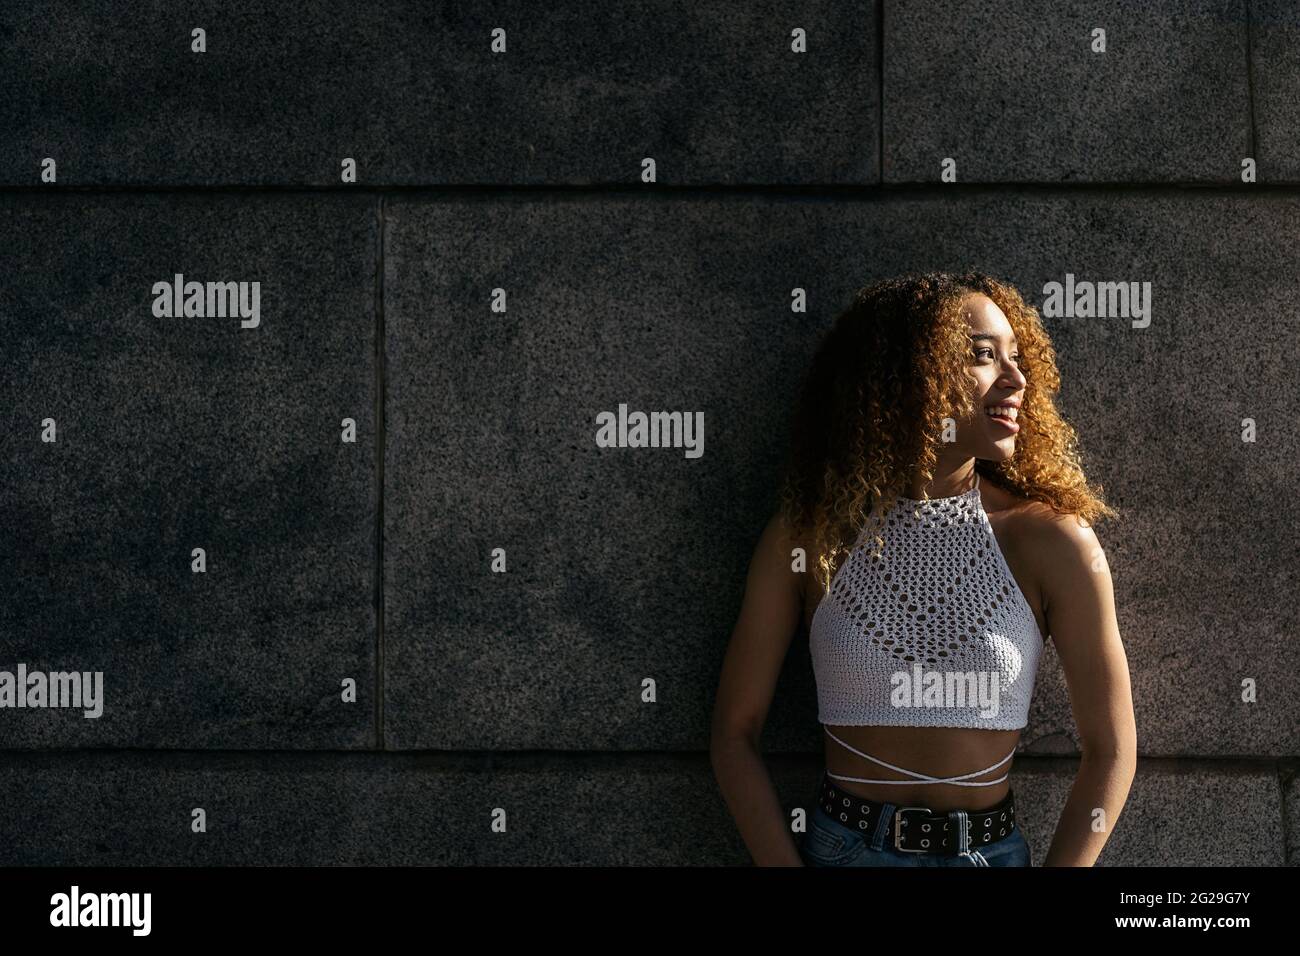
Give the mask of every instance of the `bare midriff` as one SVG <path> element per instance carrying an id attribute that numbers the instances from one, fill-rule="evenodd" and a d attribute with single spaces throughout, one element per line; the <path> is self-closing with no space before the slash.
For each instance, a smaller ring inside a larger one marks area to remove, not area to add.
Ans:
<path id="1" fill-rule="evenodd" d="M 971 728 L 952 728 L 826 725 L 836 736 L 878 759 L 912 771 L 938 777 L 962 776 L 992 765 L 1013 751 L 1020 737 L 1020 730 L 986 730 Z M 935 783 L 871 784 L 831 779 L 834 786 L 867 799 L 902 806 L 922 806 L 941 811 L 958 809 L 979 810 L 996 805 L 1009 793 L 1010 779 L 994 785 L 974 787 Z M 826 768 L 833 774 L 879 780 L 909 780 L 908 776 L 854 754 L 823 732 Z M 1014 762 L 1014 758 L 985 773 L 966 779 L 970 782 L 995 780 L 1009 772 Z"/>

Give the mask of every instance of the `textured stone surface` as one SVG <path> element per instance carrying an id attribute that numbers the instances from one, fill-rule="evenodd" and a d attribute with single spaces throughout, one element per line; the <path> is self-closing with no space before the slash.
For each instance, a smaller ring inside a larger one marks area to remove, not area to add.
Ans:
<path id="1" fill-rule="evenodd" d="M 1257 141 L 1256 151 L 1261 182 L 1300 182 L 1300 7 L 1292 0 L 1250 0 L 1251 42 L 1251 73 Z"/>
<path id="2" fill-rule="evenodd" d="M 401 0 L 376 8 L 343 0 L 321 0 L 288 6 L 198 0 L 181 8 L 159 0 L 128 5 L 61 1 L 7 5 L 0 12 L 0 62 L 5 64 L 0 112 L 0 184 L 37 185 L 43 158 L 58 160 L 60 184 L 301 184 L 341 186 L 342 159 L 355 158 L 359 184 L 494 183 L 641 183 L 642 159 L 655 158 L 659 183 L 858 183 L 878 181 L 879 123 L 875 4 L 645 0 L 614 4 L 586 1 L 543 8 L 523 0 L 485 5 Z M 191 53 L 191 29 L 207 31 L 207 53 Z M 807 54 L 790 51 L 795 28 L 807 31 Z M 493 30 L 506 30 L 506 53 L 492 53 Z"/>
<path id="3" fill-rule="evenodd" d="M 944 158 L 957 160 L 956 182 L 1238 182 L 1241 159 L 1249 155 L 1250 107 L 1247 74 L 1245 0 L 1154 0 L 1142 3 L 1102 0 L 1046 5 L 1030 0 L 970 3 L 959 0 L 884 0 L 884 182 L 939 182 Z M 1093 28 L 1106 30 L 1106 53 L 1092 52 Z"/>
<path id="4" fill-rule="evenodd" d="M 7 239 L 0 251 L 0 338 L 6 348 L 0 394 L 5 432 L 0 469 L 0 669 L 102 671 L 105 713 L 95 720 L 64 709 L 0 709 L 0 737 L 5 747 L 353 747 L 375 745 L 375 432 L 374 428 L 376 232 L 374 205 L 357 198 L 51 195 L 0 198 Z M 260 281 L 260 326 L 244 329 L 236 317 L 154 317 L 152 286 L 178 272 L 191 281 Z M 358 703 L 341 702 L 341 680 L 356 679 Z M 342 419 L 356 419 L 357 443 L 341 442 Z M 207 572 L 191 572 L 192 548 L 206 550 Z M 40 441 L 45 418 L 57 423 L 57 443 Z"/>
<path id="5" fill-rule="evenodd" d="M 824 270 L 808 256 L 794 268 L 795 249 L 828 208 L 693 200 L 688 202 L 403 202 L 389 205 L 385 259 L 388 360 L 386 495 L 386 740 L 395 747 L 703 748 L 707 745 L 708 695 L 733 618 L 784 434 L 778 430 L 812 320 L 788 311 L 791 285 L 818 285 Z M 595 415 L 629 409 L 704 412 L 704 455 L 688 459 L 681 448 L 596 448 Z M 508 313 L 489 312 L 489 295 L 496 286 L 506 288 Z M 506 549 L 507 573 L 490 573 L 491 551 Z M 657 682 L 658 704 L 641 703 L 641 681 Z"/>
<path id="6" fill-rule="evenodd" d="M 1300 13 L 1286 0 L 1042 3 L 879 0 L 870 4 L 587 2 L 541 12 L 532 4 L 387 3 L 382 13 L 338 0 L 254 10 L 222 2 L 113 4 L 54 1 L 0 8 L 0 583 L 0 669 L 103 670 L 106 712 L 0 709 L 0 864 L 748 865 L 750 860 L 707 764 L 708 729 L 722 656 L 743 595 L 744 571 L 767 516 L 794 393 L 820 332 L 860 285 L 907 270 L 983 268 L 1015 283 L 1038 305 L 1047 281 L 1152 281 L 1156 295 L 1149 329 L 1120 318 L 1047 319 L 1064 374 L 1060 406 L 1079 431 L 1086 470 L 1122 516 L 1097 528 L 1114 576 L 1144 759 L 1101 865 L 1296 865 L 1300 837 L 1296 499 L 1299 280 L 1293 263 L 1300 197 L 1240 184 L 1241 158 L 1255 155 L 1261 184 L 1300 182 Z M 1046 654 L 1012 781 L 1036 865 L 1044 859 L 1082 747 L 1055 647 Z M 822 764 L 806 634 L 794 635 L 762 740 L 784 809 L 809 806 Z M 178 271 L 195 280 L 262 281 L 262 327 L 240 331 L 237 319 L 154 319 L 150 287 Z M 595 448 L 595 413 L 631 410 L 705 412 L 705 450 Z M 904 189 L 680 192 L 675 185 L 875 185 Z M 339 186 L 341 159 L 356 158 L 362 197 L 295 189 Z M 957 191 L 936 185 L 945 155 L 959 162 Z M 418 194 L 377 186 L 496 186 Z M 189 572 L 191 547 L 208 548 L 208 574 Z M 57 185 L 38 181 L 45 156 L 59 161 Z M 358 444 L 338 441 L 342 418 L 357 420 Z M 1092 27 L 1107 29 L 1108 53 L 1089 51 Z M 58 444 L 38 441 L 43 418 L 58 421 Z M 643 158 L 656 159 L 658 185 L 639 182 Z M 208 53 L 189 52 L 193 27 L 207 30 Z M 592 186 L 512 195 L 513 185 Z M 358 681 L 358 703 L 340 702 L 342 678 Z M 490 52 L 493 28 L 508 30 L 508 53 Z M 793 288 L 808 291 L 808 313 L 789 311 Z M 808 54 L 790 52 L 793 30 L 807 30 Z M 489 572 L 496 547 L 506 549 L 508 574 Z M 193 808 L 207 811 L 208 833 L 191 833 Z M 507 810 L 507 833 L 490 830 L 495 807 Z M 155 195 L 97 189 L 169 186 Z"/>
<path id="7" fill-rule="evenodd" d="M 511 758 L 507 767 L 469 759 L 369 754 L 289 755 L 81 754 L 0 754 L 0 781 L 10 809 L 0 817 L 0 865 L 464 865 L 745 866 L 753 863 L 704 758 Z M 1235 866 L 1283 864 L 1278 776 L 1268 768 L 1158 761 L 1139 769 L 1128 803 L 1097 866 Z M 1076 770 L 1072 761 L 1028 758 L 1013 771 L 1018 814 L 1036 866 L 1042 866 Z M 773 758 L 768 762 L 787 820 L 795 808 L 810 811 L 821 768 L 805 760 Z M 192 833 L 194 808 L 204 809 L 207 833 Z M 505 833 L 492 830 L 496 810 L 504 810 Z M 1208 834 L 1215 834 L 1214 853 L 1206 858 Z"/>
<path id="8" fill-rule="evenodd" d="M 500 767 L 481 760 L 367 754 L 123 755 L 85 754 L 0 755 L 0 783 L 11 802 L 0 820 L 0 864 L 95 865 L 651 865 L 741 863 L 749 861 L 703 758 L 660 758 L 622 766 L 601 758 L 554 759 L 517 758 Z M 193 809 L 206 811 L 207 833 L 191 833 Z M 504 810 L 505 833 L 492 830 L 495 809 Z"/>
<path id="9" fill-rule="evenodd" d="M 1218 867 L 1283 865 L 1282 808 L 1276 767 L 1269 762 L 1158 760 L 1141 762 L 1123 810 L 1096 866 L 1169 866 Z M 1020 760 L 1013 774 L 1018 820 L 1023 824 L 1035 866 L 1042 866 L 1077 771 L 1077 763 L 1064 760 Z"/>
<path id="10" fill-rule="evenodd" d="M 1285 761 L 1280 761 L 1281 795 L 1282 804 L 1285 809 L 1285 830 L 1282 841 L 1287 853 L 1286 864 L 1292 866 L 1300 865 L 1300 772 L 1300 761 L 1290 759 Z"/>
<path id="11" fill-rule="evenodd" d="M 1298 503 L 1289 495 L 1300 439 L 1286 403 L 1298 383 L 1291 351 L 1300 329 L 1289 239 L 1300 201 L 1240 194 L 1040 192 L 1015 198 L 989 190 L 957 204 L 929 193 L 865 204 L 795 201 L 403 202 L 389 208 L 386 265 L 389 406 L 386 484 L 386 730 L 390 747 L 704 749 L 718 666 L 740 603 L 744 570 L 765 516 L 791 394 L 821 327 L 856 285 L 909 269 L 981 267 L 1014 281 L 1037 304 L 1048 280 L 1149 281 L 1154 292 L 1150 328 L 1134 329 L 1129 318 L 1049 318 L 1064 381 L 1059 403 L 1079 431 L 1085 467 L 1122 516 L 1097 528 L 1112 569 L 1145 755 L 1291 754 L 1300 746 L 1295 696 Z M 622 402 L 635 409 L 705 410 L 705 455 L 688 461 L 679 449 L 597 449 L 593 416 Z M 790 751 L 818 746 L 805 637 L 795 638 L 769 721 L 769 743 Z M 1025 746 L 1078 752 L 1054 647 L 1046 656 Z M 793 287 L 810 289 L 810 314 L 789 313 Z M 643 677 L 658 681 L 659 703 L 639 702 Z M 508 313 L 489 312 L 489 293 L 507 289 Z M 1259 703 L 1240 702 L 1245 677 L 1259 684 Z M 507 552 L 507 574 L 488 570 L 496 546 Z M 1258 442 L 1241 442 L 1241 420 L 1258 422 Z"/>

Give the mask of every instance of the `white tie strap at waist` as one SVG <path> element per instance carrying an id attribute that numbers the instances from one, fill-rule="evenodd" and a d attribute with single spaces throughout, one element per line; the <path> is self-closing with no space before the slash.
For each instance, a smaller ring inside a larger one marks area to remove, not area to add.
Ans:
<path id="1" fill-rule="evenodd" d="M 1007 779 L 1010 773 L 1006 773 L 995 780 L 983 782 L 964 782 L 968 778 L 978 776 L 996 769 L 1013 757 L 1015 753 L 1015 748 L 1005 757 L 993 765 L 983 770 L 961 775 L 941 778 L 908 770 L 878 759 L 853 747 L 838 737 L 823 724 L 824 731 L 833 739 L 854 753 L 876 763 L 914 778 L 913 780 L 876 780 L 838 775 L 827 770 L 828 776 L 836 779 L 864 783 L 894 785 L 952 784 L 958 786 L 988 786 L 997 784 Z"/>

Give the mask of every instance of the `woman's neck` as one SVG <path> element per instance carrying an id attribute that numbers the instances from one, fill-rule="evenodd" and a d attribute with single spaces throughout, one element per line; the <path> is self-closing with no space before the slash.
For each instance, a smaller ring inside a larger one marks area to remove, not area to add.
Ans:
<path id="1" fill-rule="evenodd" d="M 945 498 L 963 494 L 975 488 L 977 476 L 974 465 L 975 459 L 969 458 L 959 465 L 946 470 L 939 468 L 933 478 L 926 485 L 915 477 L 909 484 L 904 496 L 917 501 L 924 498 Z"/>

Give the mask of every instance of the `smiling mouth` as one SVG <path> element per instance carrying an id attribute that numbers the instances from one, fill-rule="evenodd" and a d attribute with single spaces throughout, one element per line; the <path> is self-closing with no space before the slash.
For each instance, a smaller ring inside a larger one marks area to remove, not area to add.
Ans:
<path id="1" fill-rule="evenodd" d="M 1019 426 L 1017 421 L 1019 409 L 1014 406 L 993 406 L 986 408 L 986 414 L 992 422 L 1014 434 L 1019 431 Z"/>

